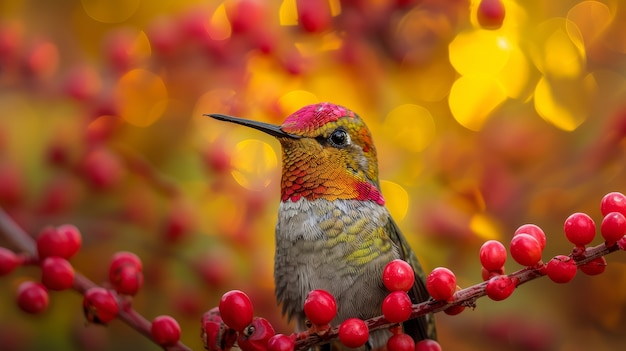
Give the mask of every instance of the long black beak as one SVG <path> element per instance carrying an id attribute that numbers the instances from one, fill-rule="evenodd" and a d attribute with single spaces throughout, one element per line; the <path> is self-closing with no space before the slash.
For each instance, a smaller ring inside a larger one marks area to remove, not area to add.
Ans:
<path id="1" fill-rule="evenodd" d="M 297 139 L 302 137 L 296 135 L 287 133 L 281 130 L 280 126 L 278 126 L 262 122 L 251 120 L 220 114 L 204 114 L 204 115 L 218 120 L 225 121 L 245 126 L 256 129 L 278 138 L 288 138 Z"/>

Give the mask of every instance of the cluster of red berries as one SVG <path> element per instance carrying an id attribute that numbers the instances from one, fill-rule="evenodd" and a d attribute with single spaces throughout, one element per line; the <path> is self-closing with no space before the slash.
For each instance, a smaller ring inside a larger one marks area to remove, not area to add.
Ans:
<path id="1" fill-rule="evenodd" d="M 10 250 L 0 247 L 0 276 L 8 275 L 18 267 L 26 264 L 39 265 L 41 269 L 41 281 L 24 281 L 17 287 L 17 304 L 23 311 L 33 314 L 43 313 L 49 306 L 49 290 L 60 291 L 72 288 L 75 283 L 75 270 L 69 261 L 79 250 L 82 244 L 82 236 L 79 229 L 69 223 L 58 227 L 48 226 L 42 229 L 36 239 L 37 257 L 31 257 L 25 254 L 17 254 Z M 139 290 L 143 284 L 142 263 L 138 256 L 130 252 L 118 252 L 112 257 L 109 267 L 109 279 L 110 289 L 98 286 L 89 287 L 84 293 L 83 302 L 84 314 L 89 322 L 100 324 L 106 324 L 118 316 L 122 302 L 119 296 L 134 296 Z M 179 341 L 181 330 L 176 320 L 169 316 L 158 316 L 152 322 L 150 332 L 152 337 L 156 343 L 165 346 L 175 345 Z"/>
<path id="2" fill-rule="evenodd" d="M 236 344 L 244 351 L 293 351 L 299 335 L 276 334 L 270 323 L 262 317 L 254 317 L 252 302 L 244 292 L 237 290 L 232 290 L 223 295 L 217 308 L 212 309 L 205 313 L 202 319 L 202 336 L 205 348 L 214 351 L 226 349 Z M 383 316 L 391 323 L 400 323 L 409 319 L 412 311 L 412 303 L 407 292 L 413 286 L 415 274 L 411 266 L 403 260 L 394 260 L 385 267 L 382 278 L 385 286 L 390 292 L 383 302 L 382 307 Z M 303 308 L 308 321 L 309 333 L 324 336 L 331 330 L 331 322 L 335 319 L 337 312 L 337 302 L 332 294 L 324 290 L 313 290 L 306 297 Z M 341 322 L 338 328 L 338 337 L 341 343 L 350 348 L 356 348 L 364 345 L 369 340 L 369 328 L 366 321 L 358 318 L 350 318 Z M 387 349 L 391 351 L 434 351 L 442 349 L 435 340 L 424 340 L 417 343 L 408 335 L 402 332 L 402 328 L 396 326 L 389 329 L 394 333 L 387 342 Z"/>

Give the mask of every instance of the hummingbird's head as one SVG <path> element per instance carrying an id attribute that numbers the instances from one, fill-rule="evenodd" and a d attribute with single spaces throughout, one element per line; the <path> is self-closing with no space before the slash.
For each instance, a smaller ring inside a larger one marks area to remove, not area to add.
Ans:
<path id="1" fill-rule="evenodd" d="M 361 118 L 354 112 L 344 107 L 329 103 L 321 103 L 306 106 L 293 113 L 279 126 L 222 115 L 210 114 L 210 117 L 251 127 L 260 130 L 277 138 L 281 142 L 283 157 L 281 188 L 281 201 L 296 201 L 302 198 L 310 200 L 321 198 L 329 200 L 344 199 L 371 201 L 384 205 L 384 200 L 380 192 L 376 152 L 370 132 Z"/>

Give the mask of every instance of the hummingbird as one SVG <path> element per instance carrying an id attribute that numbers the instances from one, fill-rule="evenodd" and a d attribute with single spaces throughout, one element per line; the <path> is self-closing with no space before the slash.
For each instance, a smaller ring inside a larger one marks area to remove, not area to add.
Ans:
<path id="1" fill-rule="evenodd" d="M 386 264 L 395 259 L 403 259 L 411 265 L 415 273 L 415 283 L 408 293 L 413 303 L 419 303 L 429 298 L 425 285 L 425 274 L 417 258 L 386 207 L 379 183 L 377 156 L 371 133 L 362 119 L 354 112 L 342 106 L 326 102 L 305 106 L 287 117 L 281 126 L 220 114 L 204 114 L 212 118 L 253 128 L 275 137 L 280 143 L 282 151 L 282 173 L 280 187 L 280 201 L 275 232 L 276 244 L 274 262 L 275 296 L 288 320 L 294 320 L 297 332 L 308 329 L 303 307 L 308 293 L 315 289 L 322 289 L 331 293 L 337 301 L 337 314 L 333 322 L 334 326 L 351 317 L 366 319 L 381 315 L 382 302 L 389 293 L 382 283 L 382 273 Z M 417 341 L 425 339 L 437 339 L 433 314 L 403 322 L 403 330 Z M 387 329 L 371 332 L 369 342 L 361 349 L 372 350 L 384 348 L 391 334 Z"/>

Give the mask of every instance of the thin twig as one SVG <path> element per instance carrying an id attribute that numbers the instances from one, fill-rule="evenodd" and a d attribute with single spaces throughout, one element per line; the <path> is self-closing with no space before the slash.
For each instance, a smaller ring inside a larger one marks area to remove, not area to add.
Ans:
<path id="1" fill-rule="evenodd" d="M 476 300 L 486 295 L 487 280 L 479 283 L 456 292 L 452 299 L 448 301 L 434 300 L 429 300 L 412 306 L 412 312 L 409 319 L 413 319 L 426 314 L 440 312 L 453 306 L 460 305 L 475 307 Z M 296 337 L 296 345 L 295 350 L 300 351 L 306 350 L 319 344 L 326 343 L 330 340 L 338 337 L 338 327 L 333 327 L 323 337 L 307 332 L 300 333 Z M 617 244 L 609 246 L 605 244 L 601 244 L 597 246 L 587 248 L 583 255 L 570 255 L 575 260 L 577 265 L 585 264 L 599 257 L 604 256 L 619 249 Z M 534 267 L 528 267 L 510 274 L 509 277 L 517 279 L 517 286 L 545 275 L 545 265 L 542 262 Z M 370 331 L 389 328 L 397 324 L 388 321 L 382 316 L 378 316 L 364 321 Z"/>
<path id="2" fill-rule="evenodd" d="M 25 253 L 33 257 L 37 257 L 37 252 L 35 240 L 16 224 L 4 210 L 0 207 L 0 231 L 17 247 Z M 120 308 L 117 318 L 152 341 L 153 341 L 150 333 L 151 323 L 144 317 L 131 307 L 130 302 L 122 297 L 117 296 L 117 301 Z M 83 295 L 88 289 L 99 286 L 81 274 L 76 271 L 74 279 L 73 289 Z M 175 345 L 165 349 L 169 351 L 189 351 L 193 350 L 181 342 L 179 342 Z"/>

